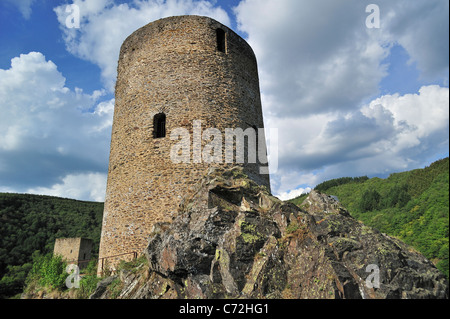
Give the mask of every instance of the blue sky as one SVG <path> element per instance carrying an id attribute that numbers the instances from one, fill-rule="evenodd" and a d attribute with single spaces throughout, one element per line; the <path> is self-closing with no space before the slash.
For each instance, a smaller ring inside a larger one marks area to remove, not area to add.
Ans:
<path id="1" fill-rule="evenodd" d="M 171 15 L 194 14 L 210 16 L 229 26 L 247 40 L 254 49 L 258 62 L 265 127 L 278 129 L 278 167 L 272 167 L 271 181 L 273 193 L 283 199 L 293 197 L 325 180 L 345 176 L 387 176 L 391 173 L 423 167 L 440 158 L 448 156 L 449 126 L 449 67 L 449 4 L 447 0 L 384 0 L 380 1 L 348 0 L 231 0 L 227 1 L 187 0 L 89 0 L 60 1 L 56 0 L 1 0 L 0 9 L 0 191 L 45 194 L 87 200 L 104 201 L 114 98 L 114 87 L 119 47 L 124 39 L 136 29 L 154 20 Z M 80 10 L 80 28 L 68 28 L 66 24 L 66 5 L 76 4 Z M 376 3 L 380 11 L 380 28 L 367 28 L 366 5 Z"/>

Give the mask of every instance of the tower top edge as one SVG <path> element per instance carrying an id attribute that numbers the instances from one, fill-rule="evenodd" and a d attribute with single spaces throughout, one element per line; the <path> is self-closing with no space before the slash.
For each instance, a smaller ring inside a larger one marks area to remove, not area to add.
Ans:
<path id="1" fill-rule="evenodd" d="M 212 28 L 221 28 L 230 36 L 238 40 L 241 46 L 246 47 L 246 51 L 250 51 L 252 55 L 256 58 L 253 50 L 246 40 L 229 27 L 211 17 L 199 15 L 179 15 L 175 16 L 171 16 L 162 18 L 152 21 L 137 29 L 128 36 L 122 44 L 121 49 L 121 53 L 128 47 L 130 47 L 132 43 L 135 43 L 141 39 L 150 36 L 157 36 L 165 26 L 166 27 L 175 26 L 176 24 L 187 23 L 193 25 L 206 25 Z"/>

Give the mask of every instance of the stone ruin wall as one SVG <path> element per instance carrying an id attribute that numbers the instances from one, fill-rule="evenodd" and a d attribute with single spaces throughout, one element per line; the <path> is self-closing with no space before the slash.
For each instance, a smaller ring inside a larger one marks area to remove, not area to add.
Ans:
<path id="1" fill-rule="evenodd" d="M 76 238 L 57 238 L 55 241 L 53 255 L 58 255 L 62 256 L 63 260 L 70 263 L 76 264 L 83 267 L 87 265 L 88 261 L 91 257 L 91 252 L 93 244 L 92 240 L 85 238 L 78 237 Z"/>

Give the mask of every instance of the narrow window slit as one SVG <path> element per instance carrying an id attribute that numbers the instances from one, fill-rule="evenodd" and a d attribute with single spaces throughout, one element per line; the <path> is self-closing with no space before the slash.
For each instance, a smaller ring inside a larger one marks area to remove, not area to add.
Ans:
<path id="1" fill-rule="evenodd" d="M 216 28 L 217 44 L 217 50 L 225 53 L 226 49 L 226 35 L 225 31 L 219 28 L 217 30 Z"/>
<path id="2" fill-rule="evenodd" d="M 159 113 L 154 116 L 153 127 L 153 132 L 154 138 L 162 138 L 166 136 L 166 115 L 163 113 Z"/>

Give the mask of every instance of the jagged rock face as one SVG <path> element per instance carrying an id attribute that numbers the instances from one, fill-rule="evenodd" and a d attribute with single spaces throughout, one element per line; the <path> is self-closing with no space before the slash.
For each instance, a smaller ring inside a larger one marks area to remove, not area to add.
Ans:
<path id="1" fill-rule="evenodd" d="M 146 283 L 121 295 L 125 298 L 448 298 L 448 282 L 432 263 L 400 241 L 380 233 L 353 219 L 341 204 L 329 196 L 312 191 L 301 208 L 289 203 L 285 203 L 272 196 L 245 176 L 239 168 L 226 171 L 212 170 L 183 201 L 178 214 L 171 223 L 156 224 L 152 232 L 145 253 L 149 261 L 150 273 Z"/>

